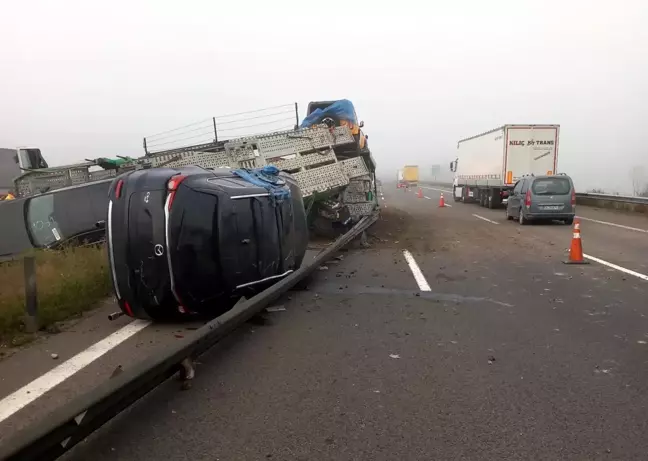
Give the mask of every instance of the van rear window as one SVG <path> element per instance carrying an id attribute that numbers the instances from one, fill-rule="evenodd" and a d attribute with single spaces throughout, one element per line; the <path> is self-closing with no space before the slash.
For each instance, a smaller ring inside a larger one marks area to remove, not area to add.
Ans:
<path id="1" fill-rule="evenodd" d="M 536 195 L 566 195 L 570 193 L 571 189 L 571 184 L 568 178 L 552 177 L 554 178 L 540 178 L 533 181 L 532 188 L 532 192 Z"/>

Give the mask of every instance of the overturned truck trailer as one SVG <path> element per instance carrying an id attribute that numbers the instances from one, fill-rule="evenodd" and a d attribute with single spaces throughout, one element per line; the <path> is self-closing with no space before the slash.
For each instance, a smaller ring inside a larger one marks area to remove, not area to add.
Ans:
<path id="1" fill-rule="evenodd" d="M 213 142 L 171 149 L 152 153 L 147 151 L 147 138 L 143 139 L 147 156 L 138 160 L 139 167 L 145 168 L 165 166 L 170 167 L 196 165 L 208 168 L 258 168 L 271 164 L 297 178 L 305 201 L 310 223 L 317 233 L 327 235 L 339 233 L 364 217 L 370 215 L 379 207 L 376 195 L 375 163 L 367 144 L 366 137 L 360 129 L 364 123 L 358 123 L 354 108 L 349 100 L 310 102 L 306 119 L 293 129 L 220 141 L 215 127 Z"/>
<path id="2" fill-rule="evenodd" d="M 252 169 L 272 165 L 293 175 L 301 188 L 311 225 L 317 233 L 332 236 L 342 232 L 363 217 L 371 214 L 379 207 L 376 195 L 375 163 L 367 144 L 367 137 L 361 130 L 363 123 L 358 121 L 352 103 L 347 100 L 311 102 L 308 107 L 307 116 L 300 125 L 297 118 L 295 128 L 219 141 L 215 117 L 210 141 L 194 145 L 176 146 L 171 149 L 151 151 L 150 138 L 144 138 L 145 156 L 135 159 L 123 157 L 119 165 L 113 168 L 94 171 L 100 163 L 91 162 L 63 167 L 29 171 L 15 181 L 16 189 L 21 197 L 51 190 L 113 177 L 123 172 L 145 168 L 168 167 L 175 168 L 192 165 L 210 168 Z M 199 126 L 178 133 L 192 132 L 204 128 Z M 256 114 L 248 119 L 262 118 Z"/>

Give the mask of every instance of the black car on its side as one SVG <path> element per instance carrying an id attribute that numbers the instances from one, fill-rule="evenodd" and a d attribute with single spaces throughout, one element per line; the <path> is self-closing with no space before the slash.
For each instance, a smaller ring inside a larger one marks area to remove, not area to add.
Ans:
<path id="1" fill-rule="evenodd" d="M 114 289 L 122 311 L 131 317 L 164 320 L 190 319 L 193 314 L 212 318 L 230 309 L 240 297 L 252 295 L 299 268 L 304 257 L 308 241 L 307 223 L 301 192 L 295 179 L 287 173 L 274 171 L 275 184 L 271 186 L 247 170 L 209 169 L 193 166 L 180 168 L 153 168 L 126 173 L 116 178 L 110 188 L 107 222 L 108 253 Z"/>
<path id="2" fill-rule="evenodd" d="M 85 184 L 58 189 L 33 196 L 0 202 L 0 260 L 6 260 L 32 249 L 54 249 L 66 246 L 71 246 L 101 242 L 105 237 L 105 231 L 100 224 L 104 220 L 108 201 L 108 192 L 112 180 L 103 180 Z"/>

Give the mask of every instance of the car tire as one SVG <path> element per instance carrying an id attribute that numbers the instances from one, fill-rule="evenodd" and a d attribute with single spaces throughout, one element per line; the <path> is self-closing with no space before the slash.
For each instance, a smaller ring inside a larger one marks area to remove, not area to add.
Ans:
<path id="1" fill-rule="evenodd" d="M 574 217 L 570 217 L 572 218 L 569 218 L 564 221 L 565 225 L 569 225 L 569 226 L 573 225 L 574 219 Z"/>
<path id="2" fill-rule="evenodd" d="M 520 211 L 518 219 L 520 225 L 525 225 L 529 224 L 529 222 L 524 216 L 523 211 L 521 208 Z"/>

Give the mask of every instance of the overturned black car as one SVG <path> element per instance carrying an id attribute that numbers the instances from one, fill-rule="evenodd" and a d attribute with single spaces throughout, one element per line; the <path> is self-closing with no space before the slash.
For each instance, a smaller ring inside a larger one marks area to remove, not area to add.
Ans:
<path id="1" fill-rule="evenodd" d="M 122 311 L 132 317 L 159 320 L 177 320 L 194 316 L 215 317 L 230 309 L 241 296 L 252 296 L 300 267 L 308 242 L 307 220 L 300 189 L 293 177 L 270 166 L 255 170 L 208 169 L 192 166 L 175 169 L 161 168 L 139 170 L 121 175 L 114 180 L 110 188 L 107 221 L 108 254 L 114 288 Z"/>

